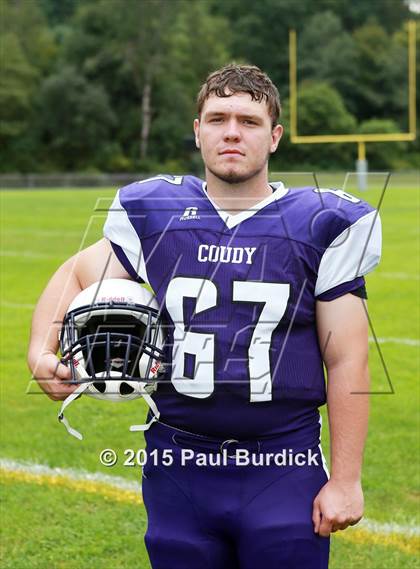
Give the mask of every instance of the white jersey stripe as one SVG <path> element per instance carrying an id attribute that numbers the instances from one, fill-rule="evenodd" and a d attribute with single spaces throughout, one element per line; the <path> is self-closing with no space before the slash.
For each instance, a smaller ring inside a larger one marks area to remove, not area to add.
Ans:
<path id="1" fill-rule="evenodd" d="M 147 276 L 147 272 L 140 240 L 130 220 L 126 211 L 121 204 L 118 192 L 108 213 L 108 216 L 104 226 L 104 236 L 112 242 L 121 247 L 134 270 L 145 283 L 150 284 Z"/>
<path id="2" fill-rule="evenodd" d="M 315 297 L 341 284 L 351 281 L 372 271 L 379 262 L 381 254 L 381 224 L 378 212 L 375 210 L 362 217 L 336 237 L 324 253 L 320 263 L 315 290 Z"/>

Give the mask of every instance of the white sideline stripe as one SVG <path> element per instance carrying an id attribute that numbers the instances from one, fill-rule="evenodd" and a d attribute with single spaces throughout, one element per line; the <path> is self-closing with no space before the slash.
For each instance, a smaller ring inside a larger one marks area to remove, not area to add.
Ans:
<path id="1" fill-rule="evenodd" d="M 16 303 L 7 301 L 1 301 L 1 306 L 7 308 L 26 309 L 31 310 L 35 308 L 35 304 Z"/>
<path id="2" fill-rule="evenodd" d="M 53 236 L 57 236 L 61 238 L 66 237 L 79 237 L 82 233 L 79 231 L 74 231 L 42 230 L 37 230 L 30 228 L 24 229 L 8 229 L 7 234 L 27 235 L 34 236 L 48 237 Z"/>
<path id="3" fill-rule="evenodd" d="M 373 274 L 379 278 L 383 278 L 399 280 L 413 280 L 417 281 L 420 280 L 420 276 L 419 275 L 411 274 L 403 272 L 378 272 Z"/>
<path id="4" fill-rule="evenodd" d="M 7 257 L 14 257 L 40 259 L 60 259 L 61 256 L 41 253 L 29 251 L 18 251 L 4 250 L 0 252 L 0 256 Z"/>
<path id="5" fill-rule="evenodd" d="M 98 472 L 94 473 L 79 469 L 65 468 L 56 467 L 52 468 L 46 465 L 39 464 L 0 458 L 0 469 L 12 472 L 23 472 L 27 474 L 39 475 L 58 476 L 65 477 L 74 481 L 83 481 L 96 482 L 106 484 L 112 488 L 137 492 L 141 492 L 141 485 L 137 482 L 128 480 L 121 477 L 107 475 Z"/>
<path id="6" fill-rule="evenodd" d="M 387 522 L 383 523 L 368 519 L 364 518 L 354 527 L 357 529 L 363 529 L 373 534 L 386 535 L 394 534 L 395 535 L 400 535 L 406 537 L 416 537 L 420 535 L 420 526 L 414 524 L 406 525 L 397 524 L 392 522 Z"/>
<path id="7" fill-rule="evenodd" d="M 102 474 L 68 468 L 50 467 L 45 465 L 13 460 L 5 458 L 0 458 L 0 469 L 12 472 L 23 472 L 27 474 L 41 475 L 60 476 L 65 477 L 74 481 L 84 481 L 95 482 L 106 484 L 111 488 L 132 491 L 141 493 L 141 485 L 137 482 L 127 480 L 121 477 Z M 357 527 L 374 534 L 380 534 L 384 535 L 395 534 L 403 536 L 420 536 L 420 526 L 414 524 L 406 525 L 397 524 L 392 522 L 384 523 L 378 522 L 364 518 Z"/>
<path id="8" fill-rule="evenodd" d="M 387 337 L 378 337 L 376 339 L 379 345 L 380 344 L 392 343 L 396 344 L 412 346 L 419 346 L 420 344 L 420 340 L 407 338 Z M 371 343 L 375 343 L 375 341 L 373 337 L 369 337 L 369 342 Z"/>

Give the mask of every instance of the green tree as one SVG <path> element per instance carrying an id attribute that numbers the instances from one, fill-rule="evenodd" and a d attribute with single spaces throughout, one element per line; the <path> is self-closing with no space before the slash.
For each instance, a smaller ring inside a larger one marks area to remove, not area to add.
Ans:
<path id="1" fill-rule="evenodd" d="M 404 0 L 316 0 L 231 0 L 224 2 L 217 0 L 61 0 L 2 0 L 1 37 L 3 83 L 0 87 L 2 127 L 0 134 L 8 148 L 2 152 L 3 168 L 60 168 L 97 167 L 126 169 L 180 167 L 189 163 L 190 153 L 183 141 L 190 137 L 196 91 L 208 72 L 232 60 L 257 64 L 268 72 L 278 87 L 287 111 L 289 59 L 288 34 L 290 27 L 298 30 L 299 130 L 313 134 L 346 131 L 355 127 L 354 117 L 365 122 L 373 118 L 393 120 L 400 130 L 407 129 L 407 99 L 406 34 L 402 23 L 411 15 Z M 344 165 L 355 153 L 347 146 L 291 146 L 286 138 L 278 155 L 302 164 Z M 60 100 L 56 81 L 63 89 L 63 99 L 76 109 L 75 116 L 86 117 L 89 132 L 101 132 L 100 147 L 95 149 L 89 134 L 87 146 L 69 136 L 76 124 L 69 124 L 57 102 L 47 113 L 51 99 Z M 420 143 L 407 145 L 412 155 L 406 163 L 416 164 L 414 154 Z M 70 77 L 71 97 L 66 97 L 64 77 Z M 91 109 L 87 100 L 99 101 L 100 114 Z M 52 151 L 45 152 L 47 141 L 54 141 Z M 82 102 L 91 112 L 90 116 L 81 109 Z M 78 97 L 76 91 L 78 85 L 83 89 Z M 69 143 L 69 153 L 63 139 Z"/>
<path id="2" fill-rule="evenodd" d="M 298 130 L 299 134 L 346 134 L 354 132 L 356 127 L 356 119 L 348 112 L 338 91 L 326 83 L 316 82 L 305 82 L 298 88 Z"/>
<path id="3" fill-rule="evenodd" d="M 366 148 L 367 152 L 367 158 L 369 162 L 370 168 L 376 168 L 380 169 L 387 168 L 392 169 L 402 166 L 406 168 L 408 166 L 407 161 L 404 165 L 404 157 L 407 151 L 407 142 L 391 142 L 379 143 L 368 143 Z M 402 132 L 396 121 L 385 119 L 371 119 L 361 123 L 358 128 L 358 132 L 365 134 L 392 133 Z"/>
<path id="4" fill-rule="evenodd" d="M 19 2 L 15 0 L 3 0 L 1 4 L 0 33 L 1 65 L 2 80 L 0 84 L 0 141 L 3 145 L 0 168 L 4 171 L 19 170 L 26 171 L 38 168 L 37 136 L 34 124 L 36 117 L 36 100 L 42 78 L 51 70 L 57 51 L 54 35 L 48 27 L 46 20 L 37 2 Z"/>
<path id="5" fill-rule="evenodd" d="M 58 3 L 57 0 L 38 0 L 39 3 L 49 22 L 51 26 L 59 25 L 64 23 L 70 19 L 76 9 L 77 3 L 75 0 L 60 0 Z"/>
<path id="6" fill-rule="evenodd" d="M 406 53 L 380 25 L 371 22 L 366 24 L 354 32 L 354 37 L 357 48 L 357 55 L 356 64 L 358 71 L 357 76 L 358 80 L 352 94 L 357 106 L 357 115 L 360 120 L 366 120 L 374 117 L 389 118 L 401 118 L 402 111 L 406 103 L 399 97 L 395 97 L 394 93 L 400 90 L 400 86 L 407 84 L 407 60 Z"/>
<path id="7" fill-rule="evenodd" d="M 300 80 L 310 80 L 326 82 L 336 89 L 342 96 L 347 108 L 352 112 L 356 112 L 355 104 L 351 95 L 357 83 L 357 77 L 356 62 L 357 52 L 354 40 L 349 32 L 344 31 L 340 18 L 331 11 L 317 13 L 308 20 L 307 24 L 299 36 L 298 45 L 298 76 Z"/>
<path id="8" fill-rule="evenodd" d="M 412 16 L 407 1 L 403 0 L 371 0 L 369 3 L 364 0 L 353 0 L 350 2 L 347 0 L 323 0 L 324 7 L 329 7 L 333 12 L 339 16 L 345 29 L 350 31 L 362 26 L 368 19 L 375 18 L 376 22 L 388 32 L 392 32 L 398 29 L 407 20 Z"/>
<path id="9" fill-rule="evenodd" d="M 298 93 L 298 132 L 303 135 L 326 134 L 348 134 L 356 131 L 356 120 L 346 108 L 338 91 L 326 83 L 308 81 L 299 86 Z M 330 169 L 346 167 L 353 161 L 353 152 L 349 144 L 292 144 L 290 140 L 290 112 L 289 101 L 286 99 L 283 109 L 283 118 L 281 122 L 284 126 L 285 133 L 278 152 L 273 161 L 273 167 L 281 169 L 315 169 L 320 168 Z"/>
<path id="10" fill-rule="evenodd" d="M 36 70 L 28 61 L 18 39 L 14 33 L 6 33 L 1 40 L 1 61 L 2 79 L 0 83 L 0 136 L 3 141 L 13 138 L 21 134 L 25 130 L 31 110 L 31 99 L 38 75 Z"/>
<path id="11" fill-rule="evenodd" d="M 210 0 L 213 13 L 225 18 L 229 25 L 228 47 L 235 61 L 242 61 L 257 65 L 267 72 L 279 89 L 280 95 L 285 99 L 288 95 L 288 66 L 289 62 L 288 41 L 289 28 L 297 28 L 300 32 L 306 19 L 319 10 L 319 2 L 314 2 L 310 0 L 260 0 L 256 2 L 252 0 L 231 0 L 227 2 L 221 2 L 217 0 Z"/>
<path id="12" fill-rule="evenodd" d="M 43 83 L 40 96 L 39 125 L 44 145 L 49 154 L 49 158 L 56 167 L 66 170 L 83 169 L 92 166 L 106 168 L 106 161 L 110 154 L 109 142 L 111 138 L 111 133 L 116 124 L 116 118 L 110 107 L 107 95 L 102 87 L 90 83 L 73 68 L 67 66 L 48 78 Z M 115 147 L 110 150 L 115 152 Z"/>
<path id="13" fill-rule="evenodd" d="M 90 81 L 102 85 L 109 95 L 113 110 L 118 117 L 118 138 L 125 154 L 139 167 L 153 167 L 157 160 L 162 161 L 175 158 L 186 158 L 183 141 L 187 133 L 191 133 L 191 122 L 197 88 L 210 70 L 226 62 L 227 58 L 226 44 L 227 28 L 223 20 L 210 14 L 206 3 L 181 0 L 155 0 L 148 2 L 105 0 L 98 2 L 81 5 L 75 14 L 71 33 L 66 37 L 61 56 L 62 61 L 69 61 Z"/>
<path id="14" fill-rule="evenodd" d="M 38 2 L 34 1 L 2 0 L 1 9 L 0 27 L 2 36 L 7 33 L 14 33 L 18 37 L 22 49 L 28 62 L 42 74 L 46 74 L 50 72 L 56 56 L 57 48 L 52 30 L 48 27 L 48 23 Z"/>
<path id="15" fill-rule="evenodd" d="M 121 91 L 121 86 L 129 89 L 131 102 L 139 105 L 139 112 L 135 124 L 140 158 L 147 158 L 152 116 L 152 105 L 157 76 L 167 53 L 167 46 L 171 25 L 176 13 L 178 2 L 167 0 L 149 0 L 145 3 L 134 0 L 101 0 L 98 2 L 81 5 L 76 12 L 74 34 L 69 39 L 64 51 L 70 61 L 78 63 L 83 73 L 92 79 L 104 81 L 116 98 Z"/>
<path id="16" fill-rule="evenodd" d="M 10 32 L 3 35 L 1 39 L 1 71 L 2 77 L 0 83 L 0 143 L 2 147 L 0 166 L 1 171 L 8 171 L 20 168 L 25 161 L 24 153 L 27 146 L 27 141 L 22 145 L 22 140 L 30 135 L 30 125 L 33 114 L 33 100 L 38 78 L 38 72 L 28 61 L 18 38 L 14 33 Z"/>
<path id="17" fill-rule="evenodd" d="M 179 9 L 168 38 L 168 53 L 171 55 L 163 60 L 157 79 L 159 86 L 156 92 L 152 133 L 153 148 L 159 160 L 163 161 L 168 158 L 181 157 L 187 161 L 190 157 L 187 142 L 192 136 L 192 122 L 196 114 L 196 99 L 198 88 L 209 73 L 229 61 L 229 56 L 224 39 L 229 31 L 223 19 L 209 15 L 208 6 L 200 1 L 195 3 L 183 2 L 179 4 Z"/>
<path id="18" fill-rule="evenodd" d="M 291 28 L 297 29 L 299 42 L 302 34 L 308 33 L 319 37 L 319 49 L 330 50 L 331 64 L 335 56 L 339 62 L 351 48 L 349 36 L 356 28 L 363 26 L 371 17 L 389 33 L 400 28 L 403 22 L 412 16 L 405 0 L 351 0 L 298 0 L 231 0 L 224 2 L 217 0 L 209 0 L 212 11 L 226 19 L 229 24 L 229 44 L 234 58 L 257 64 L 270 75 L 278 87 L 283 98 L 288 97 L 288 33 Z M 324 15 L 329 12 L 334 15 L 341 28 L 334 33 L 326 33 L 331 22 Z M 353 66 L 347 73 L 352 76 L 357 74 L 357 67 Z M 343 80 L 344 70 L 337 65 L 338 74 Z M 342 35 L 346 38 L 341 45 Z M 311 20 L 317 15 L 316 21 Z M 349 52 L 348 57 L 354 56 Z M 337 83 L 333 85 L 339 87 Z"/>

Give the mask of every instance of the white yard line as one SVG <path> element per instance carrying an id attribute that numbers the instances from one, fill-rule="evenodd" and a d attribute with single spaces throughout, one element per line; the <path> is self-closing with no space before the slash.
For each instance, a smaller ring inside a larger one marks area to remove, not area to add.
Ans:
<path id="1" fill-rule="evenodd" d="M 0 252 L 0 256 L 5 257 L 16 257 L 20 258 L 39 259 L 61 259 L 61 256 L 55 255 L 46 254 L 37 252 L 29 251 L 20 251 L 4 250 Z"/>
<path id="2" fill-rule="evenodd" d="M 3 232 L 8 235 L 12 234 L 33 236 L 38 237 L 47 237 L 56 236 L 61 238 L 66 237 L 76 237 L 80 236 L 81 232 L 79 231 L 57 230 L 39 230 L 28 227 L 24 229 L 9 229 Z"/>
<path id="3" fill-rule="evenodd" d="M 1 301 L 1 306 L 5 308 L 23 309 L 28 310 L 32 310 L 35 308 L 35 304 L 16 303 L 7 301 Z"/>
<path id="4" fill-rule="evenodd" d="M 121 477 L 108 475 L 98 472 L 94 473 L 79 469 L 55 467 L 53 468 L 46 465 L 8 459 L 4 458 L 0 458 L 0 469 L 10 472 L 23 472 L 21 473 L 43 476 L 57 476 L 74 481 L 79 481 L 94 482 L 107 485 L 115 489 L 127 490 L 130 491 L 141 492 L 141 486 L 138 482 L 125 479 Z"/>
<path id="5" fill-rule="evenodd" d="M 403 272 L 380 272 L 378 271 L 377 273 L 373 273 L 372 277 L 373 276 L 380 278 L 392 279 L 397 280 L 412 280 L 416 281 L 420 280 L 420 276 L 419 275 L 411 274 Z"/>
<path id="6" fill-rule="evenodd" d="M 398 524 L 391 522 L 376 522 L 376 521 L 364 518 L 359 523 L 356 527 L 367 531 L 374 534 L 387 535 L 393 534 L 400 535 L 407 537 L 415 537 L 420 536 L 420 526 L 414 524 L 406 525 Z"/>
<path id="7" fill-rule="evenodd" d="M 110 489 L 117 490 L 128 491 L 137 493 L 141 492 L 141 486 L 138 482 L 125 479 L 121 477 L 108 475 L 97 472 L 96 473 L 70 468 L 61 468 L 57 467 L 53 468 L 45 465 L 15 460 L 4 458 L 0 459 L 0 469 L 8 472 L 28 474 L 41 477 L 51 476 L 58 477 L 72 481 L 95 483 L 102 485 L 107 485 Z M 357 527 L 366 531 L 372 534 L 385 535 L 400 535 L 406 537 L 416 537 L 420 535 L 420 526 L 413 524 L 404 525 L 391 522 L 385 523 L 367 519 L 363 519 Z"/>
<path id="8" fill-rule="evenodd" d="M 420 344 L 420 340 L 408 338 L 388 337 L 378 337 L 376 339 L 379 345 L 380 344 L 385 344 L 390 343 L 402 345 L 413 346 L 419 346 Z M 375 343 L 375 341 L 373 337 L 369 337 L 369 342 L 371 343 Z"/>

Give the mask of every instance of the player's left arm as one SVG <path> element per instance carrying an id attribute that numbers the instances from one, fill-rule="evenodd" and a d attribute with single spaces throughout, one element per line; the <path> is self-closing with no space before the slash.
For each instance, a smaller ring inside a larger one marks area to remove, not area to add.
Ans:
<path id="1" fill-rule="evenodd" d="M 355 524 L 362 518 L 364 503 L 361 481 L 361 472 L 364 446 L 367 433 L 369 408 L 368 331 L 367 309 L 364 301 L 355 295 L 347 294 L 329 302 L 317 302 L 317 324 L 319 340 L 328 377 L 327 400 L 331 445 L 331 477 L 315 498 L 313 508 L 313 519 L 315 532 L 323 536 Z"/>

